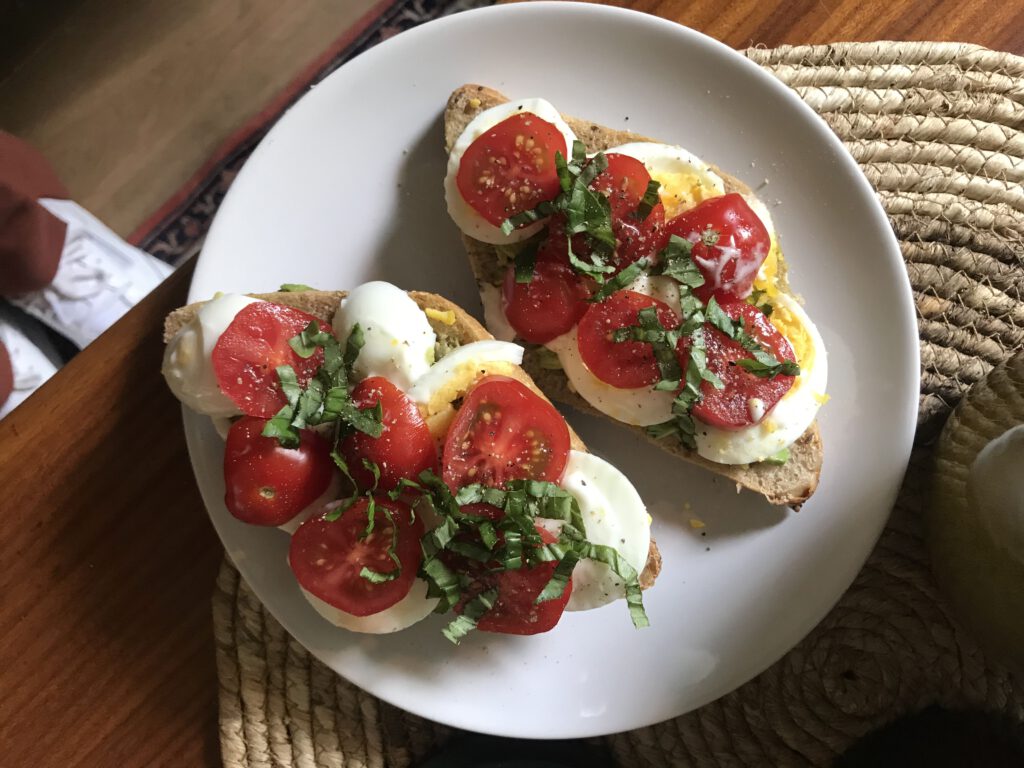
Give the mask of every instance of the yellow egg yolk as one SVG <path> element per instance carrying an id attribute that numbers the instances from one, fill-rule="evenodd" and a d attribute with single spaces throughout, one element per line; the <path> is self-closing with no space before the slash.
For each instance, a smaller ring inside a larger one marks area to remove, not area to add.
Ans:
<path id="1" fill-rule="evenodd" d="M 707 199 L 719 195 L 713 187 L 706 185 L 698 175 L 690 173 L 676 173 L 660 172 L 656 174 L 652 173 L 652 178 L 660 183 L 659 195 L 665 209 L 665 219 L 669 220 L 682 212 L 690 209 Z"/>

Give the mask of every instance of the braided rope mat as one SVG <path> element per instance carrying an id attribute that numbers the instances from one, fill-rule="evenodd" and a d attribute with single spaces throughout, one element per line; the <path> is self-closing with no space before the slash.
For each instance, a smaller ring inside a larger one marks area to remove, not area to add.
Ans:
<path id="1" fill-rule="evenodd" d="M 747 50 L 746 55 L 796 90 L 844 141 L 876 189 L 901 244 L 919 313 L 923 373 L 919 427 L 910 469 L 890 523 L 856 582 L 822 623 L 780 662 L 742 688 L 695 712 L 662 724 L 607 738 L 609 748 L 621 766 L 826 766 L 862 734 L 902 714 L 931 704 L 997 710 L 1024 720 L 1024 686 L 987 659 L 952 618 L 929 572 L 918 513 L 928 488 L 930 446 L 947 415 L 969 387 L 1024 343 L 1024 59 L 964 44 L 878 43 Z M 344 681 L 313 658 L 270 617 L 227 560 L 218 581 L 213 607 L 220 683 L 222 750 L 228 768 L 344 766 L 403 768 L 423 757 L 449 737 L 448 729 L 394 709 Z"/>

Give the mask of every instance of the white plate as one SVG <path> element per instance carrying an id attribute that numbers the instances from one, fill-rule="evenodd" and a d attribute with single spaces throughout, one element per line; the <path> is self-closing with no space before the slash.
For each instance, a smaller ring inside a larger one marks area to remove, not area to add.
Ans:
<path id="1" fill-rule="evenodd" d="M 264 292 L 288 281 L 341 289 L 374 278 L 444 294 L 480 316 L 479 303 L 460 242 L 443 204 L 442 109 L 451 90 L 467 81 L 493 85 L 513 97 L 544 96 L 565 112 L 677 142 L 758 187 L 771 208 L 798 289 L 830 349 L 830 401 L 820 417 L 827 457 L 818 492 L 799 514 L 776 509 L 660 452 L 607 423 L 568 414 L 588 444 L 627 472 L 649 504 L 664 560 L 663 574 L 646 598 L 652 628 L 635 632 L 623 604 L 565 617 L 555 632 L 531 638 L 478 634 L 456 649 L 441 638 L 439 616 L 390 637 L 357 636 L 331 627 L 304 602 L 286 565 L 287 535 L 240 524 L 228 515 L 222 503 L 221 443 L 205 420 L 185 413 L 186 432 L 197 478 L 217 531 L 247 581 L 280 622 L 322 661 L 359 686 L 408 711 L 461 728 L 509 736 L 543 738 L 585 737 L 639 727 L 679 715 L 731 691 L 776 661 L 818 623 L 855 577 L 887 519 L 909 455 L 917 408 L 918 348 L 910 288 L 888 222 L 854 162 L 822 121 L 781 84 L 730 49 L 696 32 L 647 15 L 604 7 L 547 3 L 500 6 L 453 16 L 401 34 L 358 57 L 313 89 L 276 125 L 245 166 L 220 209 L 195 272 L 190 299 L 206 298 L 218 290 Z M 688 524 L 690 517 L 705 520 L 704 538 Z"/>

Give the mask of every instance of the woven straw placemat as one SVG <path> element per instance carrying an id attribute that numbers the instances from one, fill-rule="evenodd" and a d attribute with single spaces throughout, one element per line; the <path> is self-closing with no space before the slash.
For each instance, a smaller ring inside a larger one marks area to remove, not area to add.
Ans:
<path id="1" fill-rule="evenodd" d="M 829 616 L 781 661 L 745 686 L 697 711 L 662 724 L 607 738 L 608 747 L 622 766 L 825 766 L 863 734 L 899 716 L 931 704 L 999 711 L 1024 720 L 1024 686 L 985 656 L 952 618 L 930 575 L 918 517 L 928 486 L 930 446 L 947 414 L 969 387 L 1024 343 L 1024 59 L 964 44 L 876 43 L 747 50 L 746 55 L 790 86 L 839 134 L 877 191 L 900 243 L 918 308 L 923 371 L 919 427 L 911 466 L 891 521 L 860 575 Z M 356 766 L 402 768 L 425 756 L 449 736 L 449 729 L 396 710 L 337 677 L 286 634 L 225 560 L 213 602 L 219 676 L 223 758 L 229 768 Z"/>

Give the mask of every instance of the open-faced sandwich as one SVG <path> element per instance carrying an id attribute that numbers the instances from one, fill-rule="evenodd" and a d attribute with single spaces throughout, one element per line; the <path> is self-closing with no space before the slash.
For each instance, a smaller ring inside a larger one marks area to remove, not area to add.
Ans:
<path id="1" fill-rule="evenodd" d="M 172 391 L 190 409 L 213 418 L 226 438 L 224 465 L 227 509 L 237 518 L 252 525 L 280 526 L 292 534 L 288 562 L 305 596 L 325 619 L 352 631 L 382 633 L 403 629 L 435 612 L 453 614 L 443 632 L 456 643 L 471 629 L 531 635 L 553 628 L 565 610 L 591 609 L 624 598 L 635 626 L 647 625 L 640 591 L 654 583 L 661 560 L 650 534 L 650 519 L 636 490 L 617 469 L 591 453 L 520 367 L 522 347 L 495 339 L 453 303 L 433 294 L 403 291 L 388 283 L 372 282 L 346 293 L 316 291 L 300 286 L 260 296 L 224 295 L 174 311 L 166 320 L 163 373 Z"/>
<path id="2" fill-rule="evenodd" d="M 827 359 L 820 335 L 789 287 L 782 253 L 769 211 L 742 182 L 677 147 L 564 116 L 542 98 L 511 101 L 485 86 L 466 85 L 451 94 L 445 113 L 445 143 L 449 158 L 444 187 L 449 213 L 461 231 L 481 293 L 487 325 L 496 338 L 526 342 L 525 368 L 549 397 L 635 428 L 664 449 L 722 475 L 780 505 L 799 506 L 814 493 L 824 453 L 815 417 L 826 397 Z"/>

